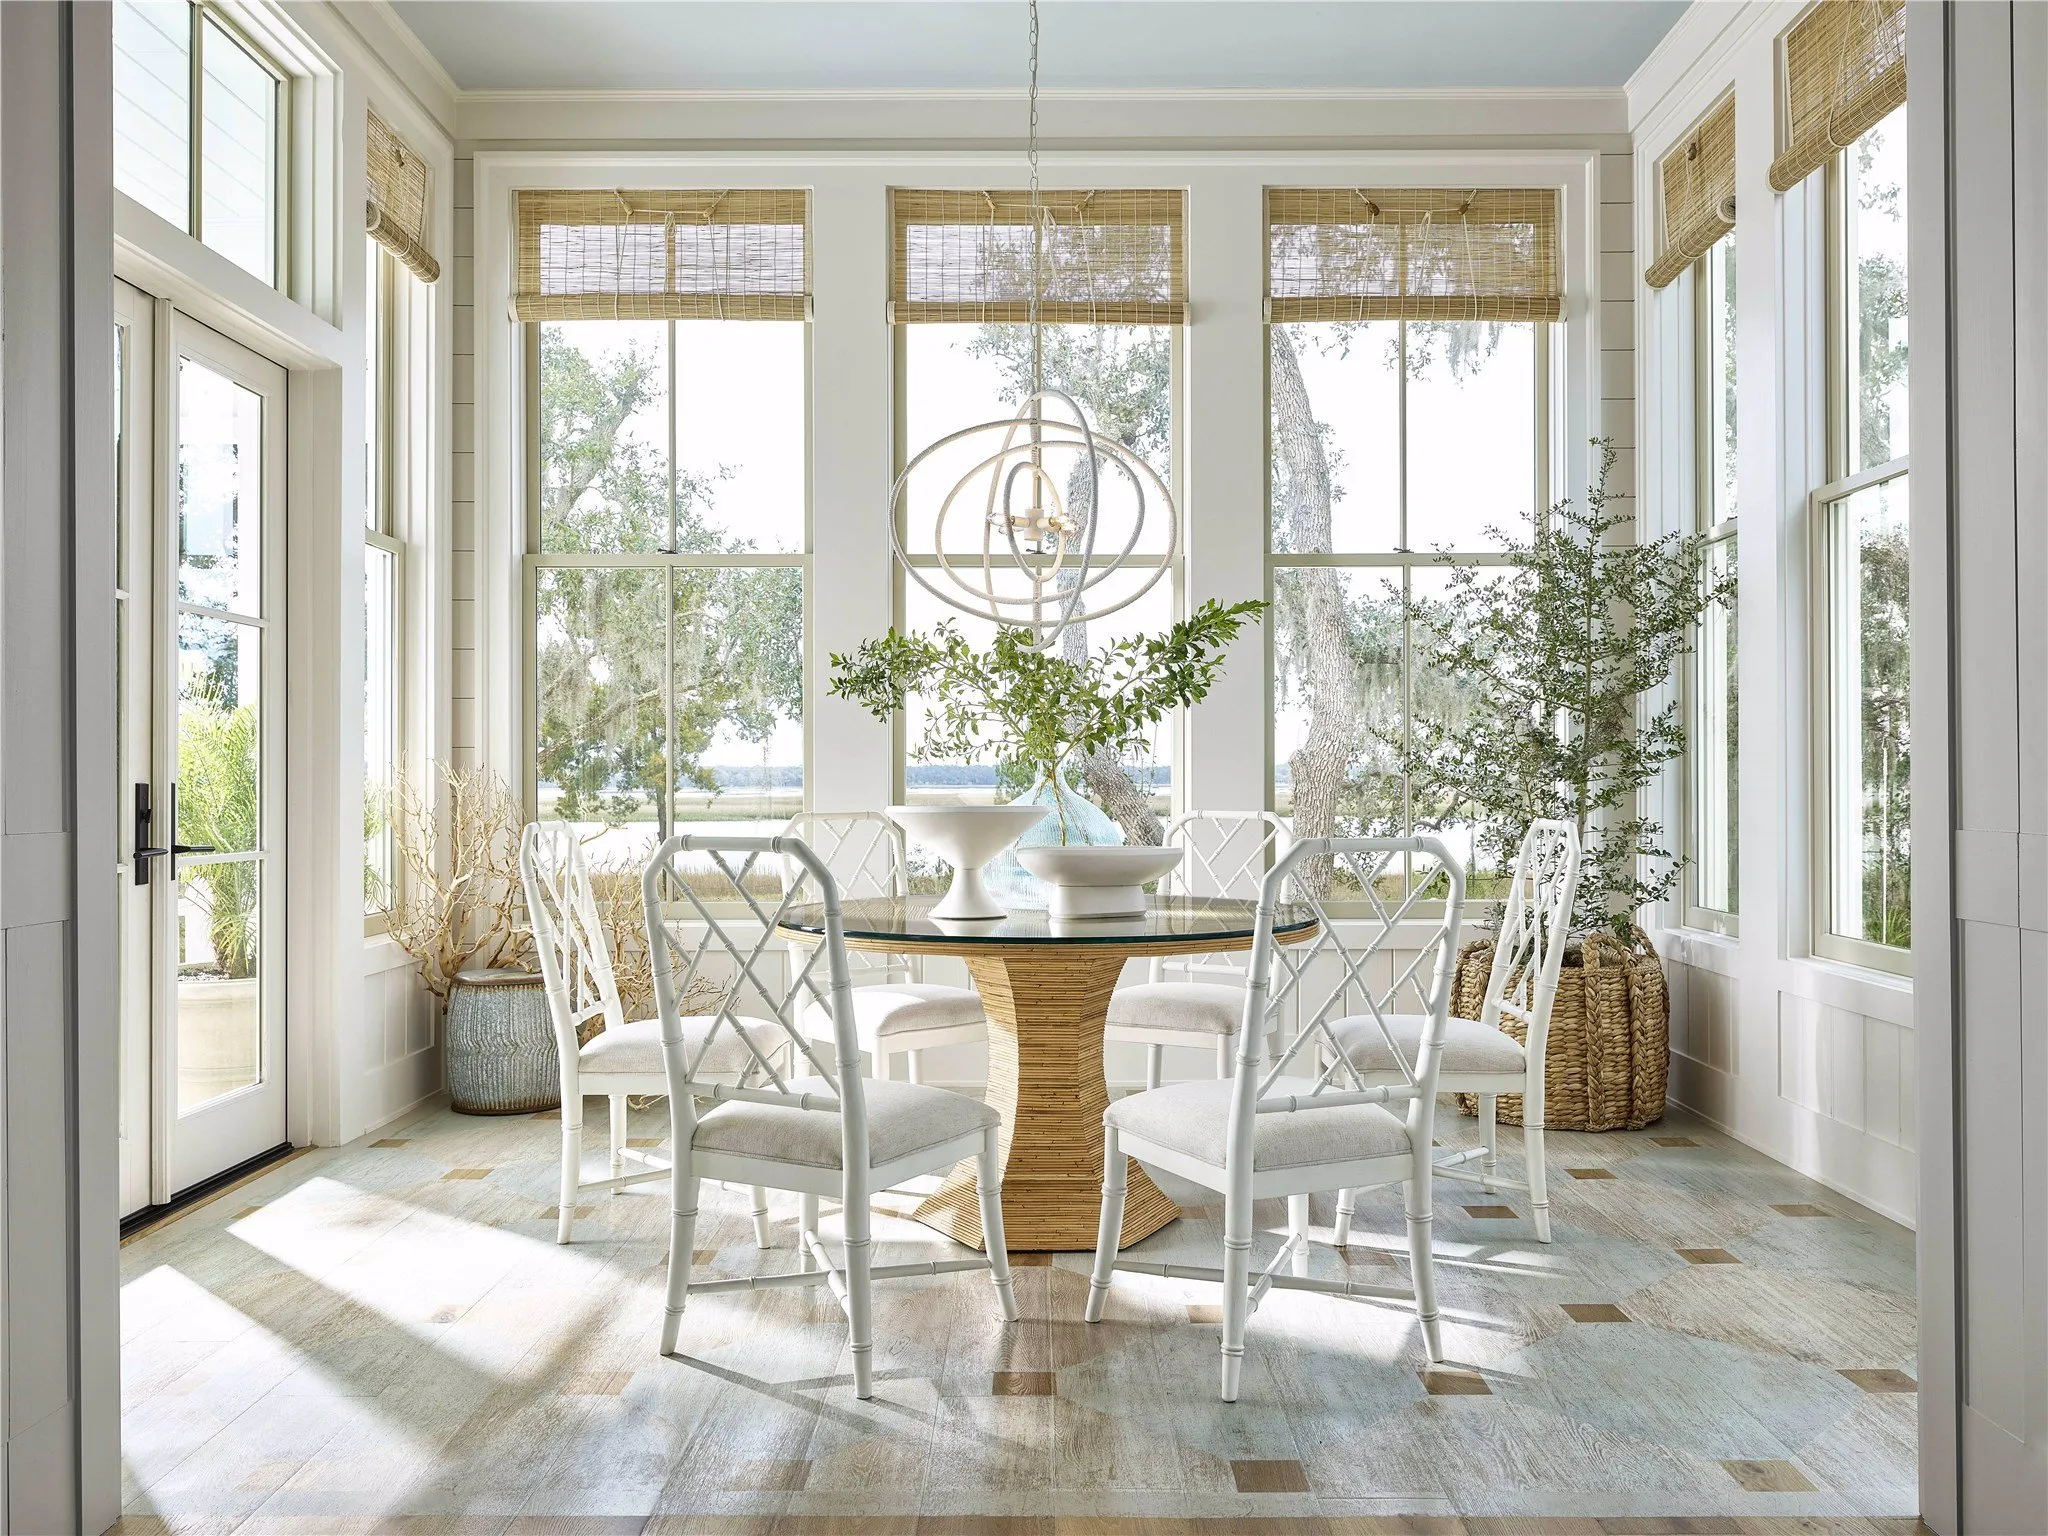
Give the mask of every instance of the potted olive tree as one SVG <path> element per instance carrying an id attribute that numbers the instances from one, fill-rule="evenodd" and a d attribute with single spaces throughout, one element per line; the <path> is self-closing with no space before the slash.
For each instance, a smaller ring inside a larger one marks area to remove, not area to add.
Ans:
<path id="1" fill-rule="evenodd" d="M 1467 684 L 1470 702 L 1457 720 L 1418 720 L 1404 756 L 1420 802 L 1452 808 L 1440 821 L 1476 824 L 1478 861 L 1509 866 L 1531 821 L 1548 818 L 1573 823 L 1583 851 L 1567 968 L 1556 995 L 1547 1056 L 1547 1122 L 1556 1129 L 1635 1127 L 1661 1116 L 1668 1059 L 1666 989 L 1658 958 L 1635 914 L 1672 893 L 1681 866 L 1643 800 L 1659 774 L 1685 751 L 1685 724 L 1678 699 L 1655 700 L 1690 651 L 1698 620 L 1710 605 L 1734 602 L 1734 578 L 1708 579 L 1702 538 L 1671 535 L 1637 542 L 1632 509 L 1607 489 L 1616 452 L 1607 440 L 1595 440 L 1600 470 L 1583 503 L 1559 502 L 1525 538 L 1494 531 L 1509 556 L 1505 567 L 1452 566 L 1443 598 L 1417 604 L 1418 637 L 1431 668 Z M 1459 1013 L 1476 1018 L 1491 959 L 1491 941 L 1479 939 L 1461 957 L 1454 1004 Z M 1520 1100 L 1502 1097 L 1501 1117 L 1519 1124 Z"/>

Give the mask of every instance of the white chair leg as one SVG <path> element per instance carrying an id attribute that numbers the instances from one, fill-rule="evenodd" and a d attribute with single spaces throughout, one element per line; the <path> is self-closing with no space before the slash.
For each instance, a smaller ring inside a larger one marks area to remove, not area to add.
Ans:
<path id="1" fill-rule="evenodd" d="M 865 1193 L 849 1189 L 843 1203 L 844 1249 L 843 1262 L 848 1294 L 849 1337 L 857 1399 L 867 1400 L 873 1397 L 871 1254 L 870 1217 Z"/>
<path id="2" fill-rule="evenodd" d="M 1411 1281 L 1427 1364 L 1438 1364 L 1443 1360 L 1439 1315 L 1435 1297 L 1433 1267 L 1431 1189 L 1429 1174 L 1429 1152 L 1426 1147 L 1417 1161 L 1420 1172 L 1404 1184 L 1411 1269 Z"/>
<path id="3" fill-rule="evenodd" d="M 1532 1124 L 1525 1118 L 1524 1133 L 1525 1174 L 1531 1203 L 1535 1233 L 1538 1241 L 1546 1244 L 1551 1241 L 1550 1215 L 1547 1197 L 1547 1184 L 1545 1162 L 1545 1130 L 1541 1124 Z M 1525 1098 L 1525 1117 L 1527 1113 L 1527 1102 Z"/>
<path id="4" fill-rule="evenodd" d="M 574 1208 L 580 1181 L 581 1147 L 581 1095 L 565 1094 L 562 1103 L 561 1156 L 557 1242 L 564 1245 L 570 1242 Z"/>
<path id="5" fill-rule="evenodd" d="M 923 1070 L 923 1052 L 919 1049 L 913 1049 L 907 1053 L 909 1066 L 908 1074 L 910 1083 L 921 1085 L 924 1081 Z"/>
<path id="6" fill-rule="evenodd" d="M 976 1177 L 985 1248 L 1001 1314 L 1005 1322 L 1016 1322 L 1019 1316 L 1008 1260 L 1001 1205 L 998 1132 L 993 1127 L 984 1133 L 982 1148 L 977 1157 Z"/>
<path id="7" fill-rule="evenodd" d="M 1334 1245 L 1338 1247 L 1348 1246 L 1350 1231 L 1355 1209 L 1356 1190 L 1344 1189 L 1338 1195 L 1333 1238 Z"/>
<path id="8" fill-rule="evenodd" d="M 1230 1078 L 1234 1072 L 1233 1056 L 1235 1044 L 1235 1035 L 1218 1037 L 1215 1048 L 1216 1060 L 1216 1078 L 1221 1079 Z"/>
<path id="9" fill-rule="evenodd" d="M 1306 1276 L 1308 1269 L 1309 1200 L 1307 1193 L 1288 1196 L 1289 1232 L 1293 1250 L 1291 1262 L 1293 1272 L 1298 1276 Z"/>
<path id="10" fill-rule="evenodd" d="M 1155 1043 L 1147 1045 L 1146 1088 L 1150 1090 L 1159 1088 L 1163 1080 L 1163 1046 Z"/>
<path id="11" fill-rule="evenodd" d="M 672 1220 L 665 1312 L 659 1353 L 665 1356 L 675 1353 L 680 1324 L 687 1300 L 700 1182 L 690 1171 L 691 1160 L 688 1146 L 678 1146 L 675 1151 L 671 1181 Z"/>
<path id="12" fill-rule="evenodd" d="M 1481 1126 L 1485 1149 L 1481 1167 L 1481 1187 L 1488 1192 L 1494 1192 L 1496 1187 L 1494 1182 L 1498 1151 L 1498 1127 L 1497 1094 L 1488 1093 L 1479 1095 Z"/>
<path id="13" fill-rule="evenodd" d="M 623 1175 L 628 1126 L 628 1103 L 625 1095 L 609 1095 L 608 1099 L 609 1107 L 609 1131 L 610 1177 L 616 1179 Z M 615 1195 L 621 1192 L 616 1189 L 611 1192 Z"/>
<path id="14" fill-rule="evenodd" d="M 1118 1133 L 1113 1127 L 1105 1130 L 1104 1182 L 1098 1229 L 1098 1243 L 1083 1320 L 1093 1324 L 1101 1319 L 1118 1248 L 1127 1190 L 1126 1160 L 1120 1151 Z"/>
<path id="15" fill-rule="evenodd" d="M 752 1214 L 757 1248 L 765 1250 L 772 1247 L 766 1186 L 756 1185 L 752 1187 Z"/>
<path id="16" fill-rule="evenodd" d="M 814 1193 L 804 1193 L 801 1197 L 800 1229 L 803 1234 L 815 1237 L 819 1229 L 819 1197 Z M 798 1246 L 799 1266 L 801 1271 L 808 1272 L 814 1269 L 815 1263 L 809 1245 L 800 1239 Z"/>
<path id="17" fill-rule="evenodd" d="M 1221 1342 L 1221 1400 L 1234 1403 L 1239 1395 L 1249 1305 L 1248 1282 L 1251 1247 L 1252 1202 L 1247 1174 L 1245 1190 L 1226 1191 Z"/>

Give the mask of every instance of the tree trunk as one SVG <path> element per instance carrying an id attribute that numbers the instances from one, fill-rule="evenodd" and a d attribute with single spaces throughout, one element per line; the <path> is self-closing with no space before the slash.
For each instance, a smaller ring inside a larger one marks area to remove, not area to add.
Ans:
<path id="1" fill-rule="evenodd" d="M 1298 838 L 1332 835 L 1356 740 L 1359 708 L 1341 571 L 1328 568 L 1299 568 L 1290 575 L 1300 601 L 1296 612 L 1286 615 L 1308 705 L 1309 729 L 1290 759 L 1294 835 Z M 1332 489 L 1328 459 L 1291 336 L 1284 326 L 1271 327 L 1271 379 L 1274 445 L 1286 469 L 1286 488 L 1281 510 L 1289 550 L 1298 554 L 1332 550 Z M 1328 860 L 1301 865 L 1297 877 L 1313 895 L 1328 895 L 1332 870 Z"/>

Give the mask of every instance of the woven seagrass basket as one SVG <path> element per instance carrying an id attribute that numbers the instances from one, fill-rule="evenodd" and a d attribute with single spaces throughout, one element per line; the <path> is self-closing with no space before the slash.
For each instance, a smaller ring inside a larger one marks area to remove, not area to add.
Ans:
<path id="1" fill-rule="evenodd" d="M 1594 933 L 1568 948 L 1553 1005 L 1546 1050 L 1544 1122 L 1548 1129 L 1583 1131 L 1637 1129 L 1661 1119 L 1664 1111 L 1668 1068 L 1668 996 L 1660 959 L 1639 929 L 1629 945 L 1606 933 Z M 1493 940 L 1480 938 L 1461 948 L 1450 1009 L 1455 1016 L 1477 1019 L 1481 1014 L 1493 955 Z M 1500 1094 L 1496 1111 L 1501 1122 L 1518 1126 L 1523 1120 L 1522 1096 Z M 1460 1093 L 1456 1098 L 1465 1115 L 1478 1114 L 1477 1095 Z M 1520 1041 L 1524 1032 L 1518 1021 L 1504 1017 L 1501 1026 Z"/>

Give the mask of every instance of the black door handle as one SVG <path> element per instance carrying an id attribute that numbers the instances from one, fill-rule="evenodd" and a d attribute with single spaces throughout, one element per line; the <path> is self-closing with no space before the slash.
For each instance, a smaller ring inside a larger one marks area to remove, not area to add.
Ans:
<path id="1" fill-rule="evenodd" d="M 166 857 L 172 858 L 171 870 L 175 878 L 175 858 L 180 855 L 212 853 L 218 851 L 214 845 L 184 844 L 175 841 L 176 819 L 176 785 L 171 790 L 170 815 L 173 831 L 173 840 L 169 847 L 148 846 L 152 833 L 154 817 L 150 787 L 145 781 L 134 786 L 134 854 L 135 885 L 150 884 L 150 861 Z"/>

